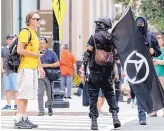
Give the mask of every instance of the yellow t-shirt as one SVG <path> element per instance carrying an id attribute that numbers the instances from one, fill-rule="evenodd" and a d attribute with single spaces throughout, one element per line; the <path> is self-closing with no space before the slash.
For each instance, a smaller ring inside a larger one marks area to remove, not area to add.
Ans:
<path id="1" fill-rule="evenodd" d="M 35 31 L 36 30 L 31 29 L 28 27 L 27 27 L 30 31 L 29 31 L 25 29 L 23 29 L 20 33 L 18 37 L 18 42 L 22 44 L 26 44 L 27 46 L 24 48 L 28 51 L 32 52 L 37 53 L 39 49 L 39 40 L 37 35 Z M 37 69 L 38 65 L 38 58 L 31 56 L 21 56 L 20 65 L 19 64 L 19 69 L 26 68 L 33 69 Z M 30 35 L 30 33 L 31 31 L 31 41 L 28 43 Z"/>

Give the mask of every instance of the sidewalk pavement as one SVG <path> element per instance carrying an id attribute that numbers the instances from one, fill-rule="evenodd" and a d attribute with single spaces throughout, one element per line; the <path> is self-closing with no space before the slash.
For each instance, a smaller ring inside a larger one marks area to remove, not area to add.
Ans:
<path id="1" fill-rule="evenodd" d="M 72 99 L 65 99 L 68 100 L 70 103 L 70 107 L 68 108 L 53 108 L 54 114 L 57 115 L 88 115 L 89 109 L 89 107 L 86 107 L 82 106 L 82 97 L 77 97 L 79 96 L 72 95 Z M 132 109 L 131 105 L 129 105 L 125 102 L 119 102 L 120 110 L 119 114 L 126 115 L 137 115 L 137 109 L 135 108 Z M 37 100 L 30 100 L 28 104 L 27 111 L 29 116 L 37 115 L 38 111 L 38 104 Z M 17 112 L 13 110 L 9 110 L 7 111 L 1 111 L 1 115 L 4 116 L 9 116 L 17 114 L 15 113 Z M 102 108 L 102 109 L 105 114 L 108 114 L 109 107 L 108 106 L 106 100 Z M 6 102 L 6 100 L 1 100 L 1 109 L 5 106 Z M 44 97 L 44 101 L 48 100 L 47 99 L 45 95 Z M 14 105 L 14 101 L 11 102 L 12 107 Z M 47 114 L 47 109 L 45 109 L 45 113 Z"/>

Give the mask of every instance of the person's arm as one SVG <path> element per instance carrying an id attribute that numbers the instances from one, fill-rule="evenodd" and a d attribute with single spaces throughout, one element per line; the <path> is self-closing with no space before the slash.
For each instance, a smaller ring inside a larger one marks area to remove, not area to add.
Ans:
<path id="1" fill-rule="evenodd" d="M 4 64 L 4 60 L 2 56 L 1 59 L 1 73 L 4 74 L 5 72 L 5 70 L 3 68 Z"/>
<path id="2" fill-rule="evenodd" d="M 72 55 L 72 59 L 73 67 L 74 74 L 76 77 L 77 73 L 77 66 L 75 57 Z"/>
<path id="3" fill-rule="evenodd" d="M 156 59 L 154 61 L 154 65 L 164 65 L 164 60 L 160 60 Z"/>
<path id="4" fill-rule="evenodd" d="M 121 65 L 121 77 L 125 77 L 125 74 Z"/>
<path id="5" fill-rule="evenodd" d="M 114 78 L 117 82 L 119 80 L 118 69 L 116 62 L 114 65 L 114 74 L 115 74 Z"/>
<path id="6" fill-rule="evenodd" d="M 114 65 L 114 73 L 118 75 L 118 68 L 116 62 Z"/>
<path id="7" fill-rule="evenodd" d="M 53 63 L 46 64 L 42 64 L 43 68 L 47 68 L 47 67 L 51 68 L 55 68 L 60 66 L 60 63 L 57 56 L 55 52 L 53 52 L 52 57 L 52 61 Z"/>
<path id="8" fill-rule="evenodd" d="M 58 60 L 57 62 L 49 64 L 42 64 L 43 68 L 47 68 L 47 67 L 51 68 L 55 68 L 60 66 L 60 62 Z"/>
<path id="9" fill-rule="evenodd" d="M 94 42 L 93 37 L 92 35 L 88 41 L 87 46 L 86 52 L 85 50 L 84 54 L 84 58 L 86 56 L 92 57 L 91 56 L 94 46 Z M 86 55 L 85 56 L 85 54 L 86 54 Z"/>
<path id="10" fill-rule="evenodd" d="M 39 56 L 38 63 L 38 69 L 41 68 L 43 68 L 43 66 L 42 66 L 40 57 Z"/>
<path id="11" fill-rule="evenodd" d="M 4 62 L 3 57 L 1 57 L 1 72 L 3 68 L 3 64 Z"/>
<path id="12" fill-rule="evenodd" d="M 94 43 L 93 37 L 92 35 L 88 41 L 87 45 L 87 49 L 84 53 L 83 61 L 84 69 L 84 74 L 86 75 L 87 70 L 86 72 L 88 64 L 92 57 L 93 53 Z"/>
<path id="13" fill-rule="evenodd" d="M 27 44 L 28 43 L 18 43 L 17 52 L 17 53 L 21 55 L 26 56 L 39 57 L 39 53 L 36 53 L 25 50 L 25 48 Z"/>
<path id="14" fill-rule="evenodd" d="M 81 75 L 80 73 L 80 78 L 83 85 L 85 84 L 85 76 L 83 72 Z"/>
<path id="15" fill-rule="evenodd" d="M 86 77 L 85 79 L 84 68 L 84 67 L 83 64 L 80 68 L 79 73 L 80 71 L 80 78 L 84 86 L 86 79 L 85 81 Z"/>
<path id="16" fill-rule="evenodd" d="M 153 35 L 152 34 L 152 38 L 153 44 L 151 49 L 150 47 L 150 52 L 153 57 L 157 57 L 161 55 L 161 53 L 159 45 L 157 40 L 155 36 Z"/>
<path id="17" fill-rule="evenodd" d="M 4 74 L 5 72 L 4 68 L 3 70 L 4 64 L 4 52 L 2 48 L 1 51 L 1 73 Z"/>
<path id="18" fill-rule="evenodd" d="M 73 64 L 74 73 L 75 77 L 77 74 L 77 67 L 76 63 Z"/>
<path id="19" fill-rule="evenodd" d="M 40 57 L 39 56 L 38 63 L 38 71 L 40 72 L 41 76 L 39 77 L 44 78 L 45 76 L 45 72 L 41 63 Z"/>

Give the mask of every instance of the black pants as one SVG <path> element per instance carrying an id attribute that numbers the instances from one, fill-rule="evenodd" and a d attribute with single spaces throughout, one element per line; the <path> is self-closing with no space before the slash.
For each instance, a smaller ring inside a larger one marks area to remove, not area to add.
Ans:
<path id="1" fill-rule="evenodd" d="M 120 95 L 120 82 L 119 81 L 115 81 L 115 89 L 116 101 L 118 103 Z"/>
<path id="2" fill-rule="evenodd" d="M 131 98 L 134 99 L 135 99 L 135 95 L 132 89 L 130 89 Z"/>
<path id="3" fill-rule="evenodd" d="M 108 78 L 104 76 L 105 77 L 100 78 L 100 76 L 99 75 L 95 76 L 97 75 L 92 75 L 92 74 L 91 72 L 89 79 L 88 85 L 89 97 L 90 110 L 89 117 L 92 118 L 93 116 L 98 117 L 99 114 L 98 113 L 97 105 L 99 90 L 101 87 L 103 94 L 104 92 L 104 95 L 110 108 L 109 107 L 109 112 L 115 111 L 114 110 L 118 112 L 119 110 L 118 106 L 117 105 L 115 96 L 114 91 L 112 85 L 113 87 L 113 82 L 112 84 L 109 80 L 108 82 Z"/>

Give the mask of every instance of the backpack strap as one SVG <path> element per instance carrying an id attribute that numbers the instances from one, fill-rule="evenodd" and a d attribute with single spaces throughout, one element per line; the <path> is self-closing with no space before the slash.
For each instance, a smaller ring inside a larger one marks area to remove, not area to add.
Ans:
<path id="1" fill-rule="evenodd" d="M 32 37 L 31 31 L 27 28 L 23 28 L 22 31 L 24 29 L 28 31 L 30 35 L 29 36 L 28 43 L 31 41 Z"/>
<path id="2" fill-rule="evenodd" d="M 94 44 L 94 47 L 96 48 L 95 51 L 97 48 L 97 47 L 94 36 L 92 35 L 93 40 Z"/>

